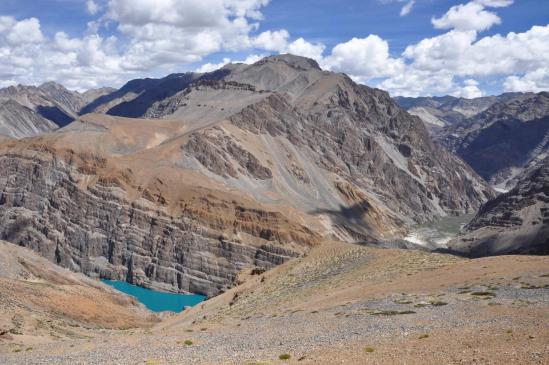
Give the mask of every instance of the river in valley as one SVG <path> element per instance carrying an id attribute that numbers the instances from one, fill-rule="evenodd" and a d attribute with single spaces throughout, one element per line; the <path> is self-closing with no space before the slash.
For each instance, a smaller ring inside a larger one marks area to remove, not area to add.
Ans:
<path id="1" fill-rule="evenodd" d="M 462 228 L 474 218 L 474 214 L 469 214 L 467 215 L 442 217 L 434 221 L 412 227 L 411 232 L 403 239 L 409 242 L 432 249 L 437 248 L 446 248 L 446 244 L 459 233 Z"/>

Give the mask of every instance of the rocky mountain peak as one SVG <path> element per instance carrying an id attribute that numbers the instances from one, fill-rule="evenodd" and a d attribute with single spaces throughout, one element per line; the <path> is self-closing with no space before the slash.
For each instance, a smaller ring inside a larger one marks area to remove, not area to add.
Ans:
<path id="1" fill-rule="evenodd" d="M 57 90 L 59 90 L 70 91 L 67 89 L 62 85 L 53 81 L 48 81 L 37 87 L 40 89 L 46 91 Z"/>
<path id="2" fill-rule="evenodd" d="M 319 64 L 314 60 L 306 57 L 289 54 L 280 54 L 282 55 L 277 55 L 266 57 L 256 62 L 254 65 L 260 65 L 266 63 L 283 63 L 289 66 L 298 70 L 304 71 L 312 69 L 321 70 Z"/>

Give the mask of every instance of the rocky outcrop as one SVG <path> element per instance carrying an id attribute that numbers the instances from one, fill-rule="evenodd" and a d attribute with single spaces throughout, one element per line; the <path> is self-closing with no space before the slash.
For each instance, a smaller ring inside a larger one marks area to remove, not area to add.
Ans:
<path id="1" fill-rule="evenodd" d="M 253 178 L 260 180 L 266 180 L 272 178 L 272 172 L 266 167 L 252 154 L 235 143 L 229 136 L 225 134 L 218 128 L 213 128 L 202 134 L 194 134 L 189 137 L 189 141 L 184 145 L 183 150 L 191 156 L 195 158 L 210 171 L 221 176 L 230 176 L 237 179 L 240 174 L 246 174 Z M 234 165 L 239 165 L 239 172 L 234 167 Z"/>
<path id="2" fill-rule="evenodd" d="M 142 193 L 143 198 L 132 202 L 119 185 L 120 180 L 103 178 L 85 190 L 79 187 L 79 181 L 97 173 L 96 168 L 105 167 L 106 160 L 94 156 L 72 157 L 72 165 L 54 155 L 51 151 L 42 150 L 33 155 L 19 155 L 3 154 L 0 158 L 1 171 L 0 176 L 0 238 L 28 247 L 60 265 L 92 276 L 122 280 L 141 285 L 171 290 L 199 293 L 211 296 L 222 292 L 232 285 L 238 273 L 245 267 L 256 266 L 267 268 L 280 264 L 300 252 L 289 246 L 285 248 L 284 242 L 300 242 L 304 244 L 315 236 L 302 227 L 294 227 L 280 214 L 262 211 L 206 195 L 194 201 L 187 201 L 177 215 L 167 213 L 162 207 L 166 202 L 151 189 Z M 224 238 L 225 230 L 236 230 L 254 238 L 254 245 Z M 291 229 L 288 234 L 280 228 L 287 224 Z"/>
<path id="3" fill-rule="evenodd" d="M 503 254 L 549 254 L 549 158 L 545 158 L 527 170 L 518 181 L 516 187 L 507 193 L 501 195 L 483 205 L 476 217 L 466 227 L 466 232 L 449 245 L 450 250 L 462 254 L 475 257 Z"/>

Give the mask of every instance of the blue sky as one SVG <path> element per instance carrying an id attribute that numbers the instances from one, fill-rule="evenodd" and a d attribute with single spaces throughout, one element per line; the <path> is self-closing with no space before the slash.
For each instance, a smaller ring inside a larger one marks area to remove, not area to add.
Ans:
<path id="1" fill-rule="evenodd" d="M 0 15 L 5 17 L 5 33 L 22 21 L 21 32 L 33 32 L 31 36 L 0 37 L 0 86 L 16 83 L 38 83 L 52 79 L 76 89 L 110 85 L 117 86 L 131 78 L 200 69 L 207 70 L 229 61 L 252 61 L 263 55 L 289 51 L 315 58 L 325 68 L 350 74 L 356 81 L 389 90 L 394 95 L 434 95 L 451 94 L 471 97 L 508 91 L 538 91 L 547 89 L 549 82 L 549 56 L 542 44 L 548 30 L 549 16 L 549 0 L 482 0 L 462 1 L 440 0 L 415 0 L 408 15 L 401 16 L 401 10 L 409 0 L 99 0 L 1 0 Z M 527 58 L 521 55 L 521 49 L 533 49 Z M 518 40 L 508 34 L 512 32 L 519 34 Z M 195 24 L 192 19 L 206 19 Z M 437 26 L 432 19 L 440 19 Z M 14 41 L 21 39 L 23 44 Z"/>

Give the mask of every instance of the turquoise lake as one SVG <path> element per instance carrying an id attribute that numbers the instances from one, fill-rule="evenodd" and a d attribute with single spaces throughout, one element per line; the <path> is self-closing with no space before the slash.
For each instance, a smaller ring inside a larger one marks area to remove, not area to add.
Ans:
<path id="1" fill-rule="evenodd" d="M 177 294 L 158 291 L 140 287 L 121 281 L 101 279 L 102 282 L 126 294 L 133 296 L 150 310 L 156 312 L 168 311 L 177 312 L 181 312 L 186 306 L 191 307 L 205 300 L 206 296 L 191 294 Z"/>

